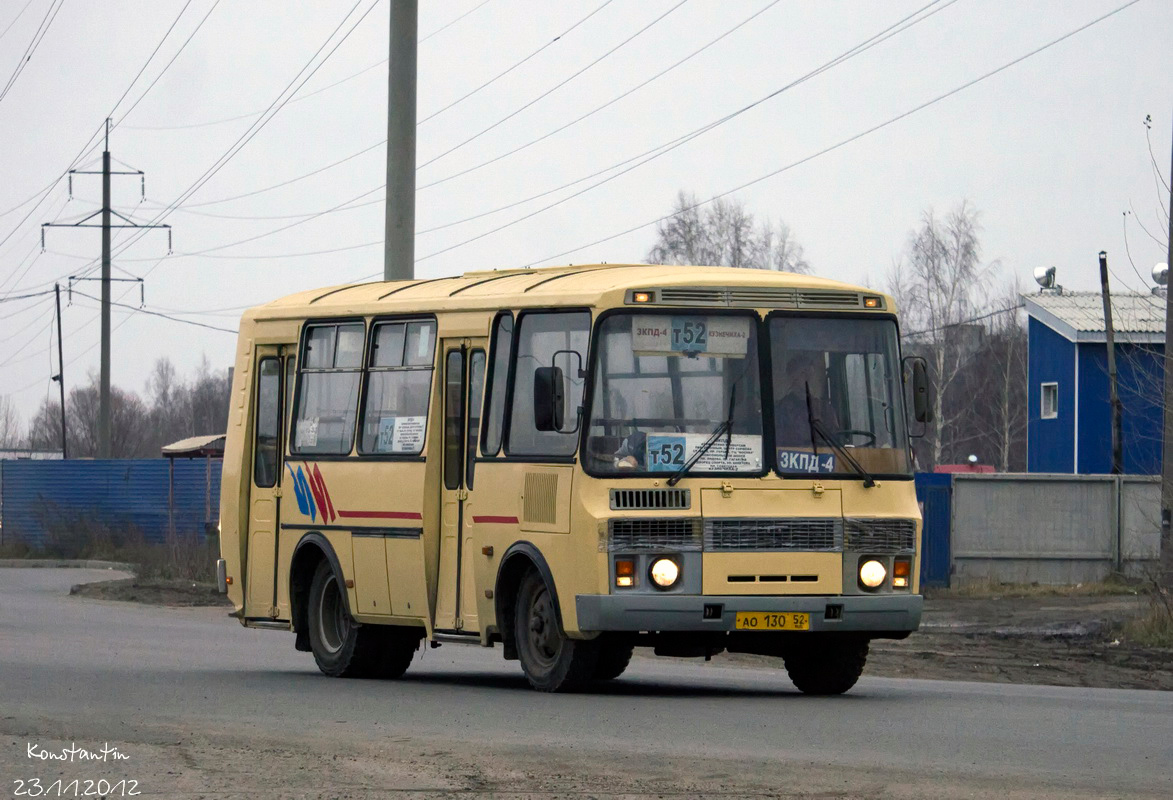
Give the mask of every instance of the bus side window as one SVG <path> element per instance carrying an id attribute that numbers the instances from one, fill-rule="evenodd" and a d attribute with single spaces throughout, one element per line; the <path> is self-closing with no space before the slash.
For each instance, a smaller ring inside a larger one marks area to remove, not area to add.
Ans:
<path id="1" fill-rule="evenodd" d="M 275 357 L 266 357 L 261 359 L 258 368 L 254 455 L 254 482 L 257 487 L 264 488 L 274 487 L 277 480 L 278 444 L 280 425 L 280 388 L 281 372 L 279 359 Z"/>
<path id="2" fill-rule="evenodd" d="M 336 324 L 314 325 L 307 328 L 301 361 L 300 377 L 291 452 L 305 454 L 348 455 L 352 450 L 365 335 L 365 324 L 361 322 Z"/>
<path id="3" fill-rule="evenodd" d="M 491 344 L 492 361 L 489 369 L 488 384 L 485 400 L 485 412 L 484 433 L 481 448 L 483 456 L 492 457 L 497 455 L 501 448 L 505 414 L 506 390 L 513 337 L 514 322 L 511 312 L 501 312 L 495 320 Z"/>
<path id="4" fill-rule="evenodd" d="M 471 352 L 469 363 L 468 422 L 466 453 L 466 488 L 473 489 L 475 460 L 481 415 L 481 409 L 480 400 L 484 384 L 486 358 L 484 350 L 476 349 Z"/>
<path id="5" fill-rule="evenodd" d="M 367 454 L 418 455 L 423 450 L 430 396 L 435 344 L 435 322 L 430 320 L 377 323 L 373 332 L 360 430 L 359 453 Z"/>
<path id="6" fill-rule="evenodd" d="M 513 383 L 510 394 L 511 401 L 510 418 L 506 447 L 507 455 L 547 457 L 572 456 L 577 448 L 578 436 L 556 431 L 538 431 L 535 422 L 533 400 L 536 367 L 560 366 L 563 371 L 567 428 L 578 429 L 574 414 L 582 405 L 584 378 L 578 374 L 579 367 L 586 368 L 590 323 L 589 312 L 570 312 L 545 312 L 524 314 L 519 321 Z M 569 353 L 576 353 L 578 357 L 568 357 Z"/>

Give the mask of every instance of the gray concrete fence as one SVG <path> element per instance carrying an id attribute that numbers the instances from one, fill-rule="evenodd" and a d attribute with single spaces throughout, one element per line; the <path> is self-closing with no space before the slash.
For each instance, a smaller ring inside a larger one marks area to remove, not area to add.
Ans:
<path id="1" fill-rule="evenodd" d="M 1070 584 L 1103 580 L 1113 573 L 1141 577 L 1156 568 L 1159 557 L 1160 515 L 1160 485 L 1157 477 L 1141 476 L 1029 474 L 959 474 L 954 476 L 951 520 L 953 572 L 956 584 L 978 581 L 1017 583 Z"/>

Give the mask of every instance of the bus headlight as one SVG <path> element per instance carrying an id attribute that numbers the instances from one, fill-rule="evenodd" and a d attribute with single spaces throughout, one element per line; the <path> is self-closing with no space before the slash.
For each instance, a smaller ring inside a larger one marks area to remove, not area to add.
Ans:
<path id="1" fill-rule="evenodd" d="M 868 588 L 875 589 L 882 585 L 886 577 L 887 571 L 885 567 L 880 561 L 874 559 L 870 559 L 860 564 L 859 575 L 859 579 L 862 585 Z"/>
<path id="2" fill-rule="evenodd" d="M 652 563 L 649 572 L 650 577 L 653 583 L 658 587 L 664 589 L 670 588 L 678 582 L 680 574 L 680 569 L 678 564 L 671 558 L 659 558 Z"/>

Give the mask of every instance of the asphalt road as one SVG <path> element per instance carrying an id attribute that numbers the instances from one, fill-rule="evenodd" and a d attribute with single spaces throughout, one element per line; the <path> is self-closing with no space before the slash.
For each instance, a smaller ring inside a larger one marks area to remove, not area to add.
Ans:
<path id="1" fill-rule="evenodd" d="M 11 794 L 16 781 L 66 768 L 27 757 L 28 742 L 91 747 L 114 742 L 131 758 L 115 769 L 143 781 L 144 796 L 366 797 L 444 794 L 638 796 L 908 796 L 1173 796 L 1173 693 L 866 678 L 844 698 L 800 696 L 781 671 L 638 657 L 625 677 L 585 694 L 548 696 L 528 690 L 516 662 L 503 662 L 498 651 L 455 645 L 424 651 L 401 681 L 330 680 L 318 674 L 310 655 L 294 652 L 291 634 L 243 629 L 221 609 L 170 609 L 68 597 L 70 584 L 109 576 L 94 570 L 0 569 L 0 774 Z"/>

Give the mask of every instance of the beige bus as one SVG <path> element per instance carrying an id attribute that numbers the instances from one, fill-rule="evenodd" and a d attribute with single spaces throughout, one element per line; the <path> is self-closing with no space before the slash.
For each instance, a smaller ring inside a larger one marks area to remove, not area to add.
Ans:
<path id="1" fill-rule="evenodd" d="M 918 561 L 921 522 L 914 489 L 908 418 L 926 419 L 928 390 L 920 363 L 902 364 L 896 311 L 890 298 L 868 289 L 807 276 L 733 268 L 598 264 L 332 287 L 293 295 L 246 312 L 240 326 L 222 480 L 220 580 L 243 626 L 291 631 L 327 676 L 401 676 L 423 642 L 500 647 L 537 690 L 558 691 L 620 676 L 638 646 L 662 655 L 706 657 L 725 651 L 777 656 L 803 693 L 838 694 L 855 685 L 873 638 L 903 638 L 919 626 Z M 916 411 L 906 415 L 905 393 L 915 398 Z"/>

